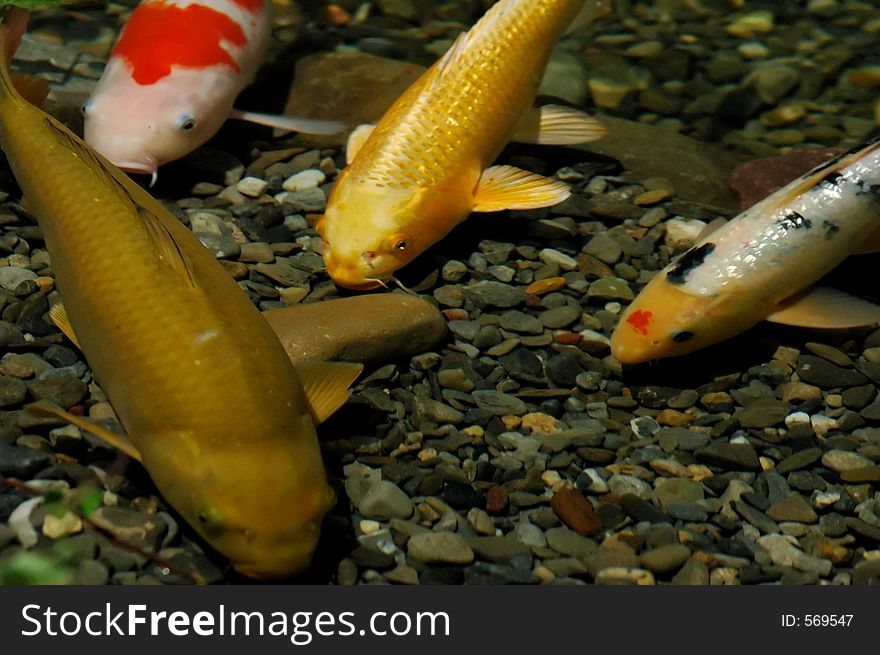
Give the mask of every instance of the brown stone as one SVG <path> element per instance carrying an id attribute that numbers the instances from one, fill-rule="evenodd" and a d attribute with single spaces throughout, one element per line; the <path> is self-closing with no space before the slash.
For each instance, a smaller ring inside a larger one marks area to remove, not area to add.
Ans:
<path id="1" fill-rule="evenodd" d="M 740 209 L 744 210 L 799 176 L 843 151 L 841 148 L 807 148 L 793 151 L 781 156 L 758 159 L 743 164 L 734 169 L 729 178 L 730 184 L 738 196 Z"/>
<path id="2" fill-rule="evenodd" d="M 581 492 L 571 487 L 564 487 L 554 494 L 550 501 L 553 509 L 560 518 L 568 527 L 584 536 L 591 536 L 597 534 L 603 527 L 600 519 L 596 514 L 591 503 Z"/>
<path id="3" fill-rule="evenodd" d="M 540 296 L 549 293 L 557 291 L 565 287 L 566 283 L 565 279 L 561 277 L 551 277 L 536 281 L 526 287 L 525 293 L 528 295 Z"/>
<path id="4" fill-rule="evenodd" d="M 880 482 L 880 466 L 876 465 L 867 466 L 851 469 L 841 472 L 841 479 L 846 482 Z"/>
<path id="5" fill-rule="evenodd" d="M 294 363 L 312 360 L 340 360 L 365 363 L 376 363 L 429 351 L 446 336 L 446 324 L 436 307 L 419 297 L 397 293 L 362 295 L 288 307 L 263 313 Z"/>
<path id="6" fill-rule="evenodd" d="M 418 65 L 362 53 L 350 52 L 329 52 L 304 57 L 297 63 L 294 81 L 285 108 L 285 114 L 342 121 L 348 127 L 341 133 L 329 135 L 298 135 L 297 142 L 319 147 L 330 147 L 345 144 L 352 129 L 364 123 L 376 123 L 390 106 L 426 69 Z"/>
<path id="7" fill-rule="evenodd" d="M 491 514 L 500 514 L 506 511 L 509 504 L 509 498 L 508 493 L 504 488 L 499 485 L 494 485 L 486 492 L 486 511 Z"/>

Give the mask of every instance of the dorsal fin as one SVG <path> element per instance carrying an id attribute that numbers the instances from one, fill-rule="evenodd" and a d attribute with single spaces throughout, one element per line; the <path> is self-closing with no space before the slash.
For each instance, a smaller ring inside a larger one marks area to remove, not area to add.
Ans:
<path id="1" fill-rule="evenodd" d="M 520 120 L 511 139 L 518 142 L 546 145 L 567 145 L 583 143 L 599 139 L 607 132 L 598 120 L 579 110 L 559 105 L 551 105 L 532 108 L 527 111 Z"/>

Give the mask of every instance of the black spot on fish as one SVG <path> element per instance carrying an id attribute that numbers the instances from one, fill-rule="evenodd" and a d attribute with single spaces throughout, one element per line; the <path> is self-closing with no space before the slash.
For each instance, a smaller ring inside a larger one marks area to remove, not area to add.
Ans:
<path id="1" fill-rule="evenodd" d="M 840 227 L 835 223 L 828 220 L 823 220 L 822 226 L 825 231 L 824 236 L 825 240 L 830 240 L 840 231 Z"/>
<path id="2" fill-rule="evenodd" d="M 791 229 L 808 229 L 812 228 L 812 222 L 801 214 L 795 211 L 790 211 L 775 222 L 787 231 Z"/>
<path id="3" fill-rule="evenodd" d="M 683 254 L 677 261 L 674 266 L 667 274 L 666 279 L 673 284 L 683 284 L 687 275 L 695 268 L 702 264 L 707 256 L 715 250 L 716 245 L 710 241 L 700 246 L 692 248 Z"/>
<path id="4" fill-rule="evenodd" d="M 817 186 L 821 186 L 832 189 L 836 189 L 840 186 L 844 179 L 843 175 L 837 172 L 832 172 L 824 176 Z"/>
<path id="5" fill-rule="evenodd" d="M 677 331 L 672 334 L 672 340 L 677 343 L 681 343 L 689 341 L 695 337 L 694 333 L 690 331 L 684 330 L 680 330 L 682 331 Z"/>
<path id="6" fill-rule="evenodd" d="M 856 196 L 868 196 L 876 199 L 880 199 L 880 185 L 874 184 L 869 184 L 866 180 L 862 179 L 856 182 Z"/>

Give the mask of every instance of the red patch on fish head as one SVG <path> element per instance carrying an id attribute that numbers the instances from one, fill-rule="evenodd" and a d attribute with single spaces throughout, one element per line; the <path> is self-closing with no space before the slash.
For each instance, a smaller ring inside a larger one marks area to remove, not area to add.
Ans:
<path id="1" fill-rule="evenodd" d="M 235 4 L 252 13 L 257 13 L 263 10 L 264 4 L 263 0 L 232 0 Z"/>
<path id="2" fill-rule="evenodd" d="M 170 74 L 172 66 L 177 65 L 194 68 L 202 68 L 220 64 L 229 66 L 237 72 L 240 67 L 223 45 L 224 41 L 241 47 L 246 41 L 246 35 L 240 25 L 227 15 L 204 5 L 192 4 L 182 8 L 159 1 L 141 4 L 131 16 L 111 54 L 121 56 L 131 68 L 134 80 L 140 85 L 149 85 Z M 257 0 L 240 0 L 240 3 L 254 4 Z"/>
<path id="3" fill-rule="evenodd" d="M 653 319 L 652 312 L 647 310 L 635 310 L 626 320 L 627 323 L 633 327 L 633 329 L 643 335 L 647 335 L 649 326 Z"/>

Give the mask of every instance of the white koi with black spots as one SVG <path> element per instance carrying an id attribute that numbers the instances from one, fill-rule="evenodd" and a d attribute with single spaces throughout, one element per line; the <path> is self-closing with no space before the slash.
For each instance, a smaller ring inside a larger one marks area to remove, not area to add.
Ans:
<path id="1" fill-rule="evenodd" d="M 880 323 L 880 307 L 832 289 L 811 286 L 854 252 L 870 250 L 880 226 L 880 139 L 875 139 L 837 157 L 792 181 L 700 240 L 652 279 L 623 313 L 611 339 L 612 354 L 622 363 L 631 364 L 689 353 L 739 334 L 762 320 L 810 327 L 841 328 Z"/>

